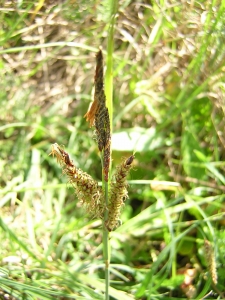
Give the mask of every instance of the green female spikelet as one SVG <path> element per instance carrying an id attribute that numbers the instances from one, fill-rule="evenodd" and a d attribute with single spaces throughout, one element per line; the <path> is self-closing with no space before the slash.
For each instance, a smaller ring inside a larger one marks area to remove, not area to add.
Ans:
<path id="1" fill-rule="evenodd" d="M 63 167 L 63 174 L 66 174 L 70 182 L 74 188 L 77 196 L 80 201 L 84 206 L 89 214 L 93 217 L 97 217 L 101 218 L 103 217 L 104 209 L 102 189 L 98 187 L 98 183 L 88 174 L 80 169 L 75 167 L 72 160 L 70 158 L 69 154 L 64 150 L 56 143 L 52 145 L 52 150 L 50 155 L 56 156 L 57 160 Z"/>
<path id="2" fill-rule="evenodd" d="M 211 244 L 208 240 L 205 240 L 204 243 L 205 252 L 206 256 L 206 259 L 208 266 L 209 271 L 211 275 L 212 280 L 214 284 L 217 284 L 217 276 L 216 265 L 215 254 Z"/>
<path id="3" fill-rule="evenodd" d="M 127 186 L 126 178 L 129 172 L 132 167 L 132 164 L 134 159 L 134 155 L 131 155 L 129 158 L 124 160 L 117 168 L 116 172 L 114 176 L 115 178 L 115 182 L 112 182 L 111 185 L 109 202 L 108 211 L 108 219 L 105 223 L 106 228 L 110 231 L 114 230 L 119 225 L 120 221 L 120 213 L 125 201 L 128 197 Z"/>

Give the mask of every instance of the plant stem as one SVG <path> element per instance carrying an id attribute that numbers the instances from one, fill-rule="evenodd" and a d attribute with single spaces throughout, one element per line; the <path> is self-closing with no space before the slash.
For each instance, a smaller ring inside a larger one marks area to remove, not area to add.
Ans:
<path id="1" fill-rule="evenodd" d="M 105 77 L 105 85 L 106 105 L 108 109 L 110 122 L 110 130 L 112 136 L 113 104 L 113 60 L 114 38 L 114 27 L 117 10 L 118 0 L 114 0 L 109 2 L 111 6 L 110 9 L 110 21 L 108 33 L 107 54 L 106 64 L 107 66 Z M 103 233 L 103 249 L 105 265 L 105 300 L 109 300 L 110 275 L 110 269 L 109 271 L 110 261 L 110 250 L 109 233 L 105 226 L 105 222 L 108 218 L 108 210 L 106 209 L 104 214 Z M 109 187 L 111 171 L 111 164 L 109 170 L 109 181 L 104 181 L 104 175 L 103 178 L 103 183 L 105 195 L 105 201 L 106 207 L 108 207 Z M 103 165 L 103 156 L 102 158 L 102 167 Z M 110 155 L 111 158 L 111 152 Z"/>
<path id="2" fill-rule="evenodd" d="M 107 300 L 109 299 L 109 295 L 110 277 L 110 273 L 109 269 L 110 261 L 110 248 L 109 237 L 109 233 L 105 226 L 105 224 L 103 224 L 103 248 L 105 267 L 105 300 Z M 105 182 L 105 200 L 107 207 L 108 205 L 108 182 Z M 108 211 L 106 208 L 104 215 L 104 220 L 107 220 L 108 218 Z"/>
<path id="3" fill-rule="evenodd" d="M 114 39 L 114 27 L 117 10 L 118 2 L 117 0 L 113 0 L 111 4 L 111 16 L 109 28 L 108 33 L 107 54 L 107 58 L 106 63 L 107 67 L 106 71 L 105 82 L 106 103 L 106 105 L 108 108 L 110 120 L 111 128 L 111 132 L 112 130 L 113 110 L 113 59 Z"/>

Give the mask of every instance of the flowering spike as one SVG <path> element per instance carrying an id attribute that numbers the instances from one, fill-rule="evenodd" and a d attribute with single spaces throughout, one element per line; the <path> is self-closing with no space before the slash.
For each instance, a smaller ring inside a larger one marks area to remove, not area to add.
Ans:
<path id="1" fill-rule="evenodd" d="M 132 164 L 134 159 L 134 155 L 131 155 L 129 158 L 124 160 L 117 168 L 116 172 L 114 176 L 115 178 L 115 182 L 112 182 L 111 185 L 109 202 L 108 211 L 108 219 L 105 223 L 106 228 L 110 231 L 114 230 L 119 225 L 120 221 L 120 211 L 124 204 L 124 201 L 128 198 L 127 185 L 126 178 L 129 172 L 132 167 Z"/>
<path id="2" fill-rule="evenodd" d="M 103 55 L 100 49 L 96 56 L 95 84 L 95 89 L 94 100 L 88 111 L 85 115 L 86 119 L 90 124 L 90 126 L 95 125 L 96 130 L 96 134 L 99 151 L 102 152 L 103 150 L 103 164 L 104 180 L 108 182 L 108 176 L 110 163 L 111 151 L 111 138 L 110 121 L 108 109 L 106 106 L 106 98 L 104 90 L 104 83 L 103 60 Z"/>
<path id="3" fill-rule="evenodd" d="M 208 240 L 205 240 L 204 243 L 204 245 L 206 257 L 207 262 L 209 271 L 211 275 L 212 280 L 214 284 L 217 284 L 217 274 L 216 267 L 215 254 L 211 244 Z"/>
<path id="4" fill-rule="evenodd" d="M 94 217 L 102 218 L 104 211 L 104 200 L 102 190 L 98 185 L 97 181 L 94 180 L 90 175 L 78 168 L 76 168 L 68 153 L 64 150 L 56 143 L 52 145 L 52 150 L 50 155 L 56 156 L 57 160 L 63 167 L 63 174 L 66 174 L 70 182 L 74 188 L 77 196 L 80 201 L 85 207 L 87 212 Z"/>

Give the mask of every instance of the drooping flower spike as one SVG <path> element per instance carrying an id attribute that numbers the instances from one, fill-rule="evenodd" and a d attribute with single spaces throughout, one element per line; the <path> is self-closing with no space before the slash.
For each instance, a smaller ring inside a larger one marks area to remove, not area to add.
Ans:
<path id="1" fill-rule="evenodd" d="M 98 186 L 98 182 L 93 179 L 90 175 L 83 171 L 79 168 L 76 168 L 73 162 L 70 158 L 69 154 L 56 143 L 52 145 L 52 150 L 50 155 L 56 156 L 57 160 L 63 167 L 63 174 L 66 174 L 71 184 L 74 188 L 77 196 L 81 203 L 85 208 L 88 213 L 93 217 L 103 218 L 104 210 L 104 200 L 102 192 L 102 189 Z"/>

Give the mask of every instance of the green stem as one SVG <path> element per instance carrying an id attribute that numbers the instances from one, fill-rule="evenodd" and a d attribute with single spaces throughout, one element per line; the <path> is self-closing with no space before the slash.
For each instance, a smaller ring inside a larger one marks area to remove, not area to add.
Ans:
<path id="1" fill-rule="evenodd" d="M 105 224 L 103 224 L 103 248 L 105 267 L 105 300 L 107 300 L 109 299 L 109 295 L 110 277 L 110 273 L 109 269 L 110 261 L 110 248 L 109 237 L 109 233 L 105 226 Z M 107 207 L 108 205 L 108 182 L 104 182 L 105 186 L 105 200 Z M 104 220 L 105 222 L 108 218 L 108 211 L 106 208 L 104 215 Z"/>
<path id="2" fill-rule="evenodd" d="M 113 107 L 113 60 L 114 38 L 114 27 L 118 4 L 118 0 L 110 0 L 110 6 L 111 4 L 110 13 L 110 21 L 108 33 L 107 54 L 106 64 L 105 85 L 106 105 L 108 109 L 109 113 L 110 123 L 111 135 L 112 133 Z M 109 233 L 105 226 L 105 222 L 108 218 L 108 210 L 106 209 L 104 214 L 103 233 L 103 252 L 105 264 L 105 300 L 109 300 L 110 275 L 110 269 L 109 271 L 110 261 L 110 250 Z M 109 187 L 111 171 L 111 165 L 109 171 L 109 182 L 104 182 L 103 183 L 105 195 L 105 202 L 107 208 L 109 203 L 108 197 L 109 195 Z M 102 161 L 102 167 L 103 165 L 103 159 Z M 102 180 L 104 181 L 104 175 Z"/>
<path id="3" fill-rule="evenodd" d="M 107 58 L 106 63 L 107 67 L 106 71 L 105 82 L 106 103 L 106 105 L 108 108 L 110 120 L 111 127 L 111 131 L 112 131 L 113 111 L 113 59 L 114 39 L 114 28 L 117 10 L 118 2 L 117 0 L 113 0 L 111 4 L 111 18 L 108 33 L 107 54 Z"/>

